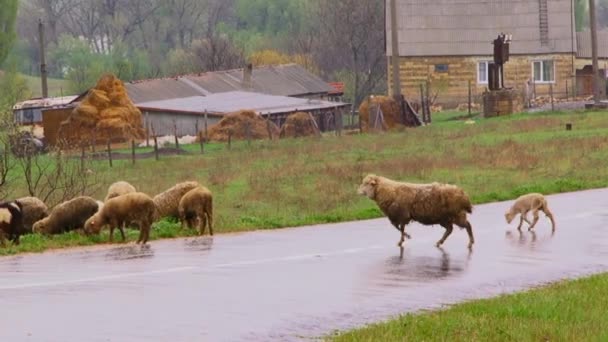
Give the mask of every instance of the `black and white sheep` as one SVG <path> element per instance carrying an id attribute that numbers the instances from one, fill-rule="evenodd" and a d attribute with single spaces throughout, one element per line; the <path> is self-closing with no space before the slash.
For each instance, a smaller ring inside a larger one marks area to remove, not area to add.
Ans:
<path id="1" fill-rule="evenodd" d="M 137 243 L 145 244 L 148 240 L 151 226 L 157 218 L 157 208 L 152 199 L 146 194 L 139 192 L 125 194 L 108 200 L 100 211 L 88 219 L 85 224 L 85 233 L 90 234 L 99 234 L 104 226 L 109 225 L 110 231 L 109 242 L 113 241 L 114 228 L 118 228 L 124 242 L 126 239 L 123 227 L 126 222 L 138 223 L 140 230 L 140 234 Z"/>
<path id="2" fill-rule="evenodd" d="M 412 221 L 416 221 L 424 225 L 433 225 L 438 224 L 446 229 L 445 233 L 436 245 L 441 246 L 452 232 L 454 224 L 467 230 L 469 237 L 469 249 L 474 245 L 474 238 L 471 225 L 467 218 L 467 214 L 472 212 L 472 205 L 467 194 L 460 188 L 453 185 L 437 183 L 425 184 L 417 184 L 397 182 L 384 177 L 371 174 L 365 177 L 358 189 L 358 193 L 374 200 L 382 211 L 389 219 L 392 224 L 402 234 L 398 245 L 402 246 L 404 239 L 411 237 L 405 231 L 405 226 Z"/>
<path id="3" fill-rule="evenodd" d="M 18 246 L 20 237 L 23 232 L 23 224 L 22 209 L 19 202 L 13 201 L 15 202 L 4 202 L 0 203 L 0 244 L 5 247 L 7 238 Z"/>
<path id="4" fill-rule="evenodd" d="M 99 208 L 98 202 L 93 198 L 86 196 L 80 196 L 63 203 L 53 208 L 49 216 L 36 222 L 33 226 L 33 232 L 36 233 L 51 235 L 52 234 L 57 234 L 83 228 L 86 220 L 95 214 Z"/>

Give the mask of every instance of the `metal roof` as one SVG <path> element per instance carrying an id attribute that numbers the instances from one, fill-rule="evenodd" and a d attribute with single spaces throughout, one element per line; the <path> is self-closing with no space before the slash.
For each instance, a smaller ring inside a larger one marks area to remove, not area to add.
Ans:
<path id="1" fill-rule="evenodd" d="M 511 54 L 539 54 L 572 52 L 573 37 L 571 23 L 573 13 L 570 0 L 553 0 L 547 1 L 527 0 L 397 0 L 399 40 L 399 56 L 463 56 L 490 55 L 493 51 L 492 41 L 502 32 L 513 35 Z M 541 45 L 541 27 L 546 27 L 548 32 L 547 43 Z M 387 20 L 386 37 L 391 37 L 390 19 Z M 391 56 L 390 39 L 387 39 L 386 55 Z M 387 18 L 390 18 L 390 5 L 387 6 Z"/>
<path id="2" fill-rule="evenodd" d="M 152 101 L 189 97 L 200 95 L 205 96 L 218 93 L 233 91 L 251 91 L 273 95 L 294 96 L 302 96 L 320 94 L 326 94 L 332 91 L 332 87 L 317 76 L 311 73 L 299 65 L 295 64 L 285 64 L 285 65 L 257 67 L 253 69 L 250 89 L 243 83 L 244 69 L 238 69 L 181 76 L 170 78 L 145 80 L 125 83 L 130 98 L 136 104 Z"/>
<path id="3" fill-rule="evenodd" d="M 350 105 L 346 103 L 281 96 L 262 94 L 253 92 L 233 91 L 205 96 L 196 96 L 177 99 L 147 102 L 138 104 L 138 108 L 143 111 L 157 111 L 170 113 L 172 112 L 201 114 L 205 112 L 221 115 L 236 112 L 243 110 L 252 110 L 262 115 L 287 113 L 299 111 L 310 111 L 337 108 L 342 108 Z"/>
<path id="4" fill-rule="evenodd" d="M 18 110 L 28 108 L 49 108 L 66 105 L 72 102 L 78 96 L 65 96 L 61 97 L 41 98 L 32 99 L 16 103 L 13 107 L 13 110 Z"/>
<path id="5" fill-rule="evenodd" d="M 587 31 L 577 32 L 577 51 L 576 58 L 592 58 L 591 39 L 591 34 L 589 30 L 585 30 Z M 598 50 L 598 58 L 608 58 L 608 29 L 604 29 L 597 32 Z"/>

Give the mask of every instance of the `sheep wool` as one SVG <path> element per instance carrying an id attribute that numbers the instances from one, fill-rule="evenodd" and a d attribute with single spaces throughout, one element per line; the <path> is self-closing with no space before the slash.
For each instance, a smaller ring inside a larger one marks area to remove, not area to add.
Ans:
<path id="1" fill-rule="evenodd" d="M 114 183 L 109 186 L 107 194 L 104 200 L 104 202 L 106 202 L 110 199 L 121 195 L 129 193 L 136 192 L 136 188 L 132 185 L 129 183 L 125 181 L 119 181 Z"/>
<path id="2" fill-rule="evenodd" d="M 211 235 L 213 235 L 213 197 L 211 191 L 204 186 L 200 186 L 187 192 L 181 199 L 179 203 L 179 218 L 183 228 L 185 223 L 190 228 L 194 228 L 196 224 L 200 235 L 204 234 L 207 224 Z"/>
<path id="3" fill-rule="evenodd" d="M 523 195 L 516 199 L 512 206 L 510 208 L 505 214 L 505 219 L 509 225 L 518 213 L 520 216 L 520 222 L 517 229 L 520 230 L 524 221 L 529 225 L 529 231 L 531 231 L 539 220 L 539 216 L 538 212 L 542 211 L 551 222 L 552 226 L 552 231 L 555 231 L 555 222 L 554 217 L 548 206 L 546 198 L 541 193 L 528 193 L 530 194 Z M 527 215 L 531 210 L 534 218 L 532 222 L 528 221 Z"/>
<path id="4" fill-rule="evenodd" d="M 56 206 L 51 212 L 49 216 L 37 221 L 33 226 L 33 233 L 50 234 L 57 234 L 83 228 L 86 220 L 95 214 L 98 210 L 98 204 L 96 200 L 87 196 L 80 196 Z"/>
<path id="5" fill-rule="evenodd" d="M 181 198 L 188 192 L 193 189 L 201 186 L 198 182 L 194 181 L 185 182 L 179 183 L 167 190 L 155 196 L 153 199 L 158 209 L 158 214 L 160 218 L 173 216 L 174 217 L 179 217 L 179 211 L 178 209 Z"/>
<path id="6" fill-rule="evenodd" d="M 48 216 L 49 212 L 47 205 L 41 200 L 35 197 L 24 197 L 16 200 L 16 202 L 20 203 L 22 207 L 23 225 L 23 231 L 26 235 L 32 233 L 32 228 L 34 223 Z"/>

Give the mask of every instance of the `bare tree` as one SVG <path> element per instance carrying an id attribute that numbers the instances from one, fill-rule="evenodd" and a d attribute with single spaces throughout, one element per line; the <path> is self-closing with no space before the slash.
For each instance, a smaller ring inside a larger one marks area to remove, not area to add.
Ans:
<path id="1" fill-rule="evenodd" d="M 384 36 L 384 11 L 383 2 L 378 0 L 343 0 L 339 1 L 325 0 L 317 0 L 317 15 L 322 32 L 321 38 L 316 50 L 317 61 L 321 68 L 327 72 L 339 70 L 344 70 L 350 73 L 353 90 L 353 100 L 355 107 L 370 93 L 386 83 L 386 66 Z"/>
<path id="2" fill-rule="evenodd" d="M 63 19 L 70 13 L 76 2 L 76 0 L 36 0 L 35 2 L 38 7 L 44 11 L 44 21 L 46 22 L 49 41 L 57 43 L 61 32 Z"/>

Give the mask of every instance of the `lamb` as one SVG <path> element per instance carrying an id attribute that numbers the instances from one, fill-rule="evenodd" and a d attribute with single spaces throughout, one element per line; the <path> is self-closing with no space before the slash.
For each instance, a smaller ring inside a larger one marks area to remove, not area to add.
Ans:
<path id="1" fill-rule="evenodd" d="M 23 231 L 23 225 L 22 208 L 20 202 L 14 201 L 16 202 L 4 202 L 0 203 L 0 245 L 5 246 L 7 237 L 16 245 L 18 245 L 20 237 Z"/>
<path id="2" fill-rule="evenodd" d="M 119 181 L 114 183 L 109 186 L 107 194 L 103 202 L 107 202 L 109 199 L 128 193 L 136 192 L 136 188 L 132 185 L 129 183 L 125 181 Z"/>
<path id="3" fill-rule="evenodd" d="M 469 238 L 469 249 L 475 243 L 471 225 L 467 218 L 467 213 L 472 213 L 472 205 L 467 194 L 460 188 L 454 185 L 437 183 L 425 184 L 417 184 L 397 182 L 374 174 L 369 174 L 363 180 L 358 190 L 359 194 L 374 200 L 396 229 L 401 232 L 401 238 L 397 246 L 402 247 L 405 238 L 412 238 L 405 231 L 405 226 L 412 221 L 416 221 L 424 225 L 431 225 L 438 224 L 447 229 L 442 237 L 436 244 L 437 248 L 442 245 L 452 232 L 454 224 L 467 230 Z"/>
<path id="4" fill-rule="evenodd" d="M 98 210 L 99 205 L 95 199 L 87 196 L 80 196 L 56 206 L 51 212 L 49 216 L 37 221 L 33 226 L 33 232 L 50 235 L 57 234 L 83 228 L 86 220 L 95 214 Z"/>
<path id="5" fill-rule="evenodd" d="M 16 200 L 16 202 L 20 204 L 22 208 L 23 224 L 23 234 L 32 234 L 32 228 L 34 223 L 48 216 L 49 212 L 48 208 L 44 202 L 39 199 L 35 197 L 24 197 Z"/>
<path id="6" fill-rule="evenodd" d="M 183 227 L 185 222 L 189 228 L 193 228 L 196 221 L 200 236 L 204 234 L 207 224 L 209 227 L 210 235 L 213 236 L 213 206 L 212 193 L 204 185 L 188 191 L 180 200 L 178 209 L 180 221 Z"/>
<path id="7" fill-rule="evenodd" d="M 179 183 L 167 190 L 155 196 L 153 199 L 158 209 L 158 213 L 160 218 L 165 217 L 179 217 L 179 212 L 178 207 L 181 199 L 186 193 L 195 188 L 202 186 L 197 182 L 192 181 L 186 182 Z"/>
<path id="8" fill-rule="evenodd" d="M 113 234 L 116 227 L 120 230 L 123 242 L 126 240 L 123 227 L 125 222 L 131 222 L 138 223 L 140 230 L 139 237 L 137 243 L 145 244 L 148 240 L 151 226 L 157 217 L 157 208 L 152 199 L 146 194 L 139 192 L 125 194 L 111 199 L 106 202 L 101 211 L 97 213 L 88 219 L 85 224 L 85 234 L 98 234 L 104 226 L 110 225 L 110 235 L 109 240 L 113 243 Z"/>
<path id="9" fill-rule="evenodd" d="M 517 229 L 520 231 L 524 221 L 528 223 L 529 227 L 528 230 L 531 231 L 539 220 L 538 212 L 541 211 L 550 219 L 552 226 L 552 231 L 555 231 L 555 221 L 552 212 L 549 210 L 546 198 L 541 193 L 531 193 L 519 197 L 505 214 L 505 219 L 509 225 L 518 213 L 520 216 L 520 222 Z M 529 211 L 533 211 L 533 215 L 534 219 L 532 223 L 528 220 L 527 215 Z"/>

